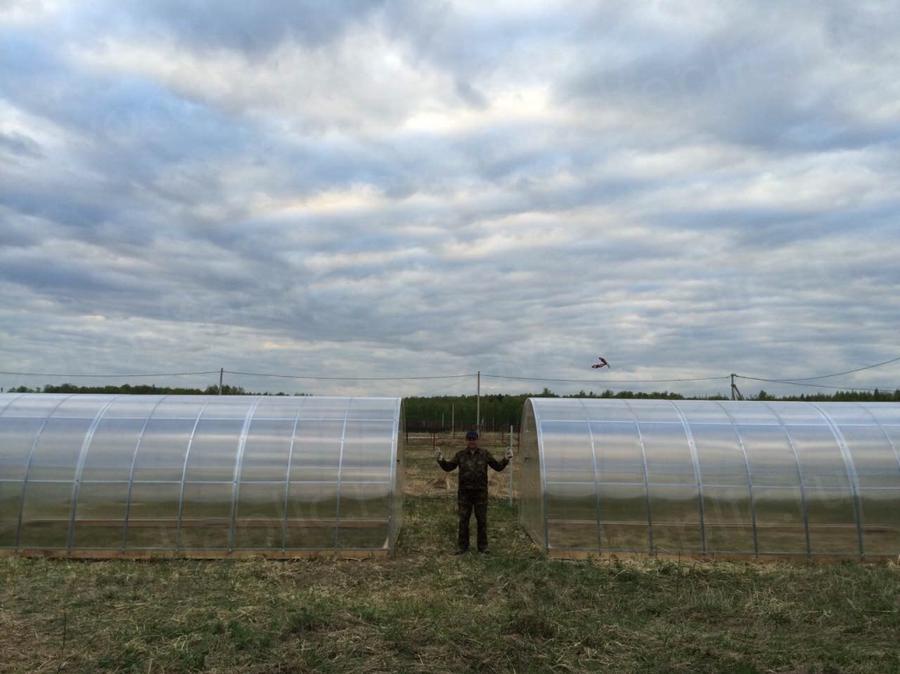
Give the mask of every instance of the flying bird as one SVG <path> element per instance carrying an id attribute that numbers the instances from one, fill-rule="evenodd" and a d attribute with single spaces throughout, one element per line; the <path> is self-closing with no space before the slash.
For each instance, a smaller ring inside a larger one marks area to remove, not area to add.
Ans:
<path id="1" fill-rule="evenodd" d="M 605 367 L 609 368 L 609 364 L 607 360 L 601 356 L 598 356 L 598 362 L 591 365 L 592 369 L 597 369 Z"/>

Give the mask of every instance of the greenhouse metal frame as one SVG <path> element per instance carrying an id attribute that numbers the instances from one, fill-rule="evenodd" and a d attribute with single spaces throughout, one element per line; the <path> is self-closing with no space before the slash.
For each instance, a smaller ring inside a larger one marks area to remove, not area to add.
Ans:
<path id="1" fill-rule="evenodd" d="M 246 556 L 289 557 L 330 554 L 344 557 L 379 556 L 392 553 L 402 521 L 402 406 L 400 398 L 369 398 L 258 396 L 184 396 L 1 394 L 0 399 L 0 554 L 88 557 L 215 557 Z"/>
<path id="2" fill-rule="evenodd" d="M 532 398 L 525 402 L 518 469 L 521 523 L 535 541 L 552 556 L 581 557 L 599 554 L 756 558 L 772 557 L 862 559 L 897 558 L 900 546 L 900 405 L 892 403 L 830 403 L 752 401 Z"/>

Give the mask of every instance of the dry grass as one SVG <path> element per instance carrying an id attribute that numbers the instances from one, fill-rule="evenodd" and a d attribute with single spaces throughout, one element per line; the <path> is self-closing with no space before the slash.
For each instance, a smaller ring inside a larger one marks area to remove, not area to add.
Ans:
<path id="1" fill-rule="evenodd" d="M 514 510 L 502 499 L 492 499 L 490 510 L 493 556 L 452 556 L 455 527 L 453 490 L 429 482 L 440 476 L 430 459 L 431 440 L 410 445 L 406 523 L 395 560 L 84 562 L 31 559 L 0 559 L 0 672 L 74 672 L 291 672 L 620 671 L 847 672 L 900 671 L 900 569 L 895 565 L 832 565 L 671 562 L 648 560 L 624 562 L 565 562 L 545 560 L 516 526 Z"/>

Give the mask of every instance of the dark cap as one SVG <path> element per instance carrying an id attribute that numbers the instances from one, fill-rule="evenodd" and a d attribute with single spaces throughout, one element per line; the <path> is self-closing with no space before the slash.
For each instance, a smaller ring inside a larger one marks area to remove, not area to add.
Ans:
<path id="1" fill-rule="evenodd" d="M 469 441 L 473 440 L 477 440 L 479 436 L 477 431 L 471 430 L 466 433 L 466 440 Z"/>

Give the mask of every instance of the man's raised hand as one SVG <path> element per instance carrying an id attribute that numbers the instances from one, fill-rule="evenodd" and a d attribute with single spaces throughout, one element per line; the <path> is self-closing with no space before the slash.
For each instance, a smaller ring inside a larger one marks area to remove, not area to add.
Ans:
<path id="1" fill-rule="evenodd" d="M 440 461 L 444 461 L 444 456 L 440 447 L 436 447 L 434 451 L 434 455 L 436 460 Z"/>
<path id="2" fill-rule="evenodd" d="M 513 456 L 513 451 L 511 447 L 508 447 L 505 452 L 505 458 L 508 460 L 512 460 Z"/>

